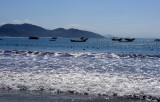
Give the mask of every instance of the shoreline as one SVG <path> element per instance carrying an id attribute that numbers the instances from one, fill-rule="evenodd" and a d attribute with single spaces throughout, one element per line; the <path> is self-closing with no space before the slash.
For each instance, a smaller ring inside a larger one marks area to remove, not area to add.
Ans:
<path id="1" fill-rule="evenodd" d="M 0 89 L 0 102 L 148 102 L 147 100 L 141 99 L 130 97 L 126 97 L 122 96 L 124 97 L 112 96 L 103 96 L 87 95 L 78 94 L 64 93 L 50 93 L 39 91 L 28 91 L 20 90 L 22 91 L 14 90 L 6 90 Z"/>

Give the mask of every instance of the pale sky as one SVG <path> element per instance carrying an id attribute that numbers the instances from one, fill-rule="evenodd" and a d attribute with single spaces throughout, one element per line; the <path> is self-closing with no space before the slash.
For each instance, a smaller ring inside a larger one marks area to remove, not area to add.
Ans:
<path id="1" fill-rule="evenodd" d="M 82 30 L 86 30 L 98 33 L 104 35 L 110 34 L 116 36 L 132 37 L 149 38 L 160 38 L 160 0 L 0 0 L 0 25 L 8 23 L 17 24 L 28 23 L 36 25 L 43 27 L 47 29 L 53 29 L 61 27 L 66 28 L 77 28 Z"/>

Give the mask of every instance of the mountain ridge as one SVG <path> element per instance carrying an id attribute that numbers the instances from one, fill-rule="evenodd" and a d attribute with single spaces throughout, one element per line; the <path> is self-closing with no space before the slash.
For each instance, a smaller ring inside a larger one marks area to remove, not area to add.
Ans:
<path id="1" fill-rule="evenodd" d="M 0 36 L 3 37 L 28 37 L 32 36 L 43 37 L 58 37 L 75 38 L 79 38 L 83 36 L 83 37 L 94 38 L 105 38 L 105 37 L 97 33 L 96 33 L 89 31 L 81 30 L 73 28 L 68 29 L 60 28 L 55 29 L 51 30 L 46 29 L 42 27 L 36 25 L 24 23 L 25 24 L 7 24 L 0 26 Z"/>

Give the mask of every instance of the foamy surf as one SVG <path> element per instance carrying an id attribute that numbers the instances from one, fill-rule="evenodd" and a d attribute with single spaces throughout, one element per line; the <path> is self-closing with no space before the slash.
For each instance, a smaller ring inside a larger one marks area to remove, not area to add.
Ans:
<path id="1" fill-rule="evenodd" d="M 101 96 L 131 97 L 139 98 L 158 101 L 160 98 L 160 62 L 159 64 L 160 59 L 159 56 L 154 55 L 118 54 L 110 53 L 112 54 L 98 53 L 72 53 L 50 52 L 24 51 L 7 51 L 3 50 L 5 51 L 0 51 L 0 88 L 6 90 L 19 90 L 36 91 L 40 91 L 54 93 L 66 93 L 79 94 Z"/>

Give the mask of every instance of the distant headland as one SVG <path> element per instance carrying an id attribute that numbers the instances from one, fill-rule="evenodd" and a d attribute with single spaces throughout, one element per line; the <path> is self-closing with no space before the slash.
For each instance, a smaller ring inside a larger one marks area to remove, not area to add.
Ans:
<path id="1" fill-rule="evenodd" d="M 59 28 L 52 30 L 48 30 L 36 25 L 34 25 L 25 23 L 23 24 L 7 24 L 0 26 L 0 36 L 3 37 L 27 37 L 31 36 L 44 37 L 57 37 L 74 38 L 86 37 L 89 38 L 105 38 L 105 37 L 99 34 L 93 32 L 82 30 L 72 28 L 70 29 Z"/>

